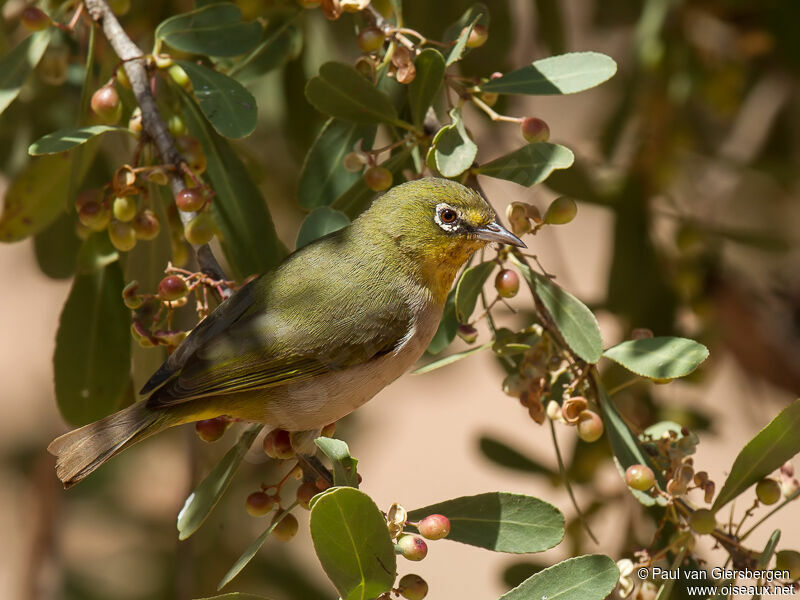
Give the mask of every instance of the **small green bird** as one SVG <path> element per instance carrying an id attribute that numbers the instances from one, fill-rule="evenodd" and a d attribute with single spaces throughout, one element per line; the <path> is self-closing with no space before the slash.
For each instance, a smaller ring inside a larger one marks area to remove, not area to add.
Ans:
<path id="1" fill-rule="evenodd" d="M 52 442 L 48 449 L 57 456 L 57 474 L 66 488 L 80 481 L 111 457 L 135 443 L 172 426 L 225 415 L 294 431 L 314 431 L 349 414 L 410 368 L 421 357 L 439 326 L 446 298 L 459 269 L 474 252 L 492 241 L 525 248 L 524 243 L 497 223 L 495 211 L 476 191 L 446 179 L 427 178 L 399 185 L 376 200 L 371 207 L 349 225 L 293 253 L 278 266 L 238 290 L 202 321 L 140 390 L 149 397 L 103 419 L 63 435 Z"/>

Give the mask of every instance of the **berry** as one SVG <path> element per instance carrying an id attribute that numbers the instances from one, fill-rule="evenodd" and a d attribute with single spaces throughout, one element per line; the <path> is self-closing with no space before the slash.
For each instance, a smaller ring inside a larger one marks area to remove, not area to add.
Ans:
<path id="1" fill-rule="evenodd" d="M 409 574 L 402 577 L 398 583 L 398 590 L 401 595 L 408 600 L 422 600 L 427 596 L 428 590 L 428 585 L 424 579 L 415 574 Z"/>
<path id="2" fill-rule="evenodd" d="M 176 195 L 175 200 L 178 209 L 185 212 L 195 212 L 201 209 L 205 203 L 205 199 L 200 189 L 196 187 L 194 188 L 185 188 Z"/>
<path id="3" fill-rule="evenodd" d="M 521 125 L 521 131 L 524 139 L 530 143 L 541 142 L 547 142 L 550 136 L 550 132 L 549 127 L 546 122 L 541 119 L 534 117 L 527 117 L 522 120 Z"/>
<path id="4" fill-rule="evenodd" d="M 627 485 L 636 490 L 641 491 L 646 491 L 652 488 L 655 483 L 655 477 L 652 469 L 644 465 L 639 464 L 635 464 L 628 467 L 625 474 L 625 478 Z"/>
<path id="5" fill-rule="evenodd" d="M 294 450 L 292 449 L 290 435 L 288 431 L 281 429 L 274 429 L 267 434 L 263 441 L 263 447 L 266 454 L 272 458 L 279 459 L 288 459 L 294 456 Z"/>
<path id="6" fill-rule="evenodd" d="M 142 132 L 143 128 L 142 115 L 140 107 L 136 107 L 133 111 L 129 119 L 128 125 L 128 129 L 137 137 Z"/>
<path id="7" fill-rule="evenodd" d="M 137 213 L 137 204 L 135 198 L 128 196 L 121 197 L 116 197 L 113 202 L 112 207 L 113 217 L 121 221 L 128 222 L 133 220 Z"/>
<path id="8" fill-rule="evenodd" d="M 21 22 L 24 27 L 31 31 L 40 31 L 50 26 L 51 20 L 47 14 L 35 7 L 29 6 L 22 11 L 21 18 Z"/>
<path id="9" fill-rule="evenodd" d="M 113 85 L 106 85 L 94 92 L 91 99 L 90 105 L 93 112 L 98 116 L 100 120 L 108 124 L 114 124 L 118 122 L 121 116 L 122 111 L 122 107 L 118 93 Z"/>
<path id="10" fill-rule="evenodd" d="M 510 298 L 514 296 L 518 293 L 520 285 L 519 277 L 515 271 L 508 269 L 502 269 L 497 275 L 495 279 L 495 287 L 498 293 L 498 295 L 504 298 Z"/>
<path id="11" fill-rule="evenodd" d="M 187 128 L 186 124 L 182 118 L 178 115 L 172 115 L 168 121 L 168 128 L 170 133 L 175 137 L 183 135 L 187 132 Z"/>
<path id="12" fill-rule="evenodd" d="M 467 40 L 466 45 L 469 48 L 477 48 L 485 44 L 488 39 L 488 31 L 486 27 L 477 23 L 471 31 Z"/>
<path id="13" fill-rule="evenodd" d="M 103 204 L 93 200 L 83 202 L 78 211 L 78 216 L 81 223 L 93 231 L 101 231 L 108 227 L 111 217 L 111 211 Z"/>
<path id="14" fill-rule="evenodd" d="M 427 554 L 427 545 L 422 538 L 418 537 L 418 536 L 405 534 L 400 536 L 397 542 L 400 552 L 404 558 L 413 561 L 419 561 L 425 558 Z"/>
<path id="15" fill-rule="evenodd" d="M 590 442 L 597 441 L 603 435 L 604 429 L 602 420 L 598 414 L 590 410 L 585 410 L 580 413 L 577 428 L 578 435 L 583 441 Z"/>
<path id="16" fill-rule="evenodd" d="M 382 191 L 387 189 L 391 186 L 393 178 L 392 173 L 384 167 L 376 166 L 371 166 L 364 173 L 363 177 L 367 186 L 374 191 Z"/>
<path id="17" fill-rule="evenodd" d="M 131 89 L 132 86 L 123 65 L 120 65 L 117 69 L 115 73 L 116 80 L 119 85 L 127 89 Z"/>
<path id="18" fill-rule="evenodd" d="M 710 509 L 697 509 L 688 517 L 689 524 L 692 530 L 699 534 L 709 534 L 713 532 L 716 526 L 716 522 L 714 514 Z"/>
<path id="19" fill-rule="evenodd" d="M 755 489 L 757 497 L 763 504 L 768 505 L 775 504 L 781 497 L 781 488 L 779 484 L 776 480 L 769 478 L 764 478 L 758 482 Z"/>
<path id="20" fill-rule="evenodd" d="M 183 68 L 173 63 L 167 70 L 168 74 L 173 81 L 187 91 L 192 91 L 192 84 L 189 77 Z"/>
<path id="21" fill-rule="evenodd" d="M 195 422 L 195 429 L 198 436 L 202 440 L 206 442 L 214 442 L 220 439 L 227 429 L 229 422 L 227 418 L 220 417 L 203 420 Z"/>
<path id="22" fill-rule="evenodd" d="M 271 512 L 275 505 L 275 501 L 272 497 L 261 491 L 257 491 L 250 494 L 247 498 L 245 508 L 249 515 L 255 517 L 261 517 Z"/>
<path id="23" fill-rule="evenodd" d="M 178 300 L 188 295 L 189 289 L 185 281 L 182 277 L 175 275 L 170 275 L 163 278 L 158 285 L 158 295 L 161 300 L 168 301 L 173 301 Z"/>
<path id="24" fill-rule="evenodd" d="M 216 225 L 211 214 L 207 212 L 200 213 L 185 226 L 184 233 L 187 241 L 194 245 L 202 245 L 208 243 L 213 237 L 216 232 Z"/>
<path id="25" fill-rule="evenodd" d="M 148 208 L 136 214 L 131 224 L 136 234 L 137 239 L 144 240 L 151 240 L 156 238 L 160 231 L 160 222 L 154 212 Z"/>
<path id="26" fill-rule="evenodd" d="M 469 344 L 471 344 L 475 342 L 478 336 L 478 332 L 476 328 L 470 325 L 459 325 L 456 332 L 459 337 Z"/>
<path id="27" fill-rule="evenodd" d="M 124 251 L 130 251 L 136 244 L 137 240 L 135 232 L 132 226 L 128 223 L 114 219 L 108 224 L 108 234 L 111 242 L 117 250 Z"/>
<path id="28" fill-rule="evenodd" d="M 554 200 L 549 206 L 544 216 L 544 222 L 548 224 L 555 225 L 567 224 L 573 220 L 577 212 L 577 206 L 574 200 L 570 198 L 562 196 Z"/>
<path id="29" fill-rule="evenodd" d="M 161 70 L 165 70 L 174 65 L 174 60 L 171 55 L 165 54 L 157 54 L 152 57 L 156 67 Z"/>
<path id="30" fill-rule="evenodd" d="M 272 535 L 281 541 L 288 542 L 295 536 L 299 528 L 298 520 L 292 514 L 288 514 L 278 513 L 273 520 L 273 524 L 279 519 L 281 519 L 275 526 L 272 531 Z"/>
<path id="31" fill-rule="evenodd" d="M 346 155 L 343 160 L 343 165 L 345 169 L 349 172 L 354 173 L 358 173 L 363 169 L 364 163 L 361 157 L 356 152 L 351 152 Z"/>
<path id="32" fill-rule="evenodd" d="M 357 38 L 357 42 L 360 49 L 365 53 L 369 53 L 377 51 L 383 46 L 385 39 L 384 33 L 379 29 L 375 27 L 366 27 L 359 32 Z"/>
<path id="33" fill-rule="evenodd" d="M 502 388 L 504 393 L 510 396 L 518 398 L 522 395 L 523 392 L 527 390 L 528 385 L 522 378 L 519 373 L 512 373 L 505 378 L 502 384 Z"/>
<path id="34" fill-rule="evenodd" d="M 75 203 L 75 208 L 79 211 L 83 205 L 90 201 L 94 201 L 99 203 L 102 200 L 99 189 L 87 189 L 82 191 L 76 196 Z"/>
<path id="35" fill-rule="evenodd" d="M 450 531 L 450 521 L 444 516 L 440 514 L 434 514 L 426 517 L 419 522 L 417 527 L 421 535 L 425 538 L 431 540 L 438 540 L 446 537 Z"/>
<path id="36" fill-rule="evenodd" d="M 309 508 L 311 499 L 319 492 L 315 483 L 306 481 L 298 487 L 296 494 L 297 501 L 302 507 L 307 509 Z"/>
<path id="37" fill-rule="evenodd" d="M 173 239 L 171 242 L 171 251 L 173 264 L 180 266 L 186 265 L 189 260 L 189 249 L 187 244 L 182 239 Z"/>
<path id="38" fill-rule="evenodd" d="M 792 550 L 783 550 L 776 553 L 776 557 L 775 570 L 785 570 L 789 571 L 789 580 L 794 581 L 800 579 L 800 553 Z"/>

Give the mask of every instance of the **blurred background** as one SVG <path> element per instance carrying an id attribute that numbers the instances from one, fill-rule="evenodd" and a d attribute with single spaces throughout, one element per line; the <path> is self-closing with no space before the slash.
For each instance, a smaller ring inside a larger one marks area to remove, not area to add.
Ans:
<path id="1" fill-rule="evenodd" d="M 558 194 L 579 200 L 578 217 L 568 226 L 544 228 L 529 245 L 547 270 L 598 314 L 606 347 L 626 338 L 634 327 L 692 337 L 710 346 L 711 358 L 687 380 L 664 385 L 637 383 L 613 396 L 620 410 L 638 428 L 666 418 L 691 428 L 700 436 L 694 468 L 707 470 L 719 488 L 738 449 L 800 392 L 800 169 L 799 3 L 776 0 L 491 0 L 489 41 L 465 60 L 463 74 L 485 76 L 565 51 L 596 50 L 612 56 L 620 66 L 616 77 L 598 88 L 575 96 L 502 98 L 495 110 L 516 116 L 537 116 L 549 123 L 552 139 L 575 150 L 576 165 L 532 189 L 497 180 L 480 179 L 488 198 L 502 215 L 510 201 L 524 201 L 543 207 Z M 204 527 L 188 541 L 178 543 L 174 521 L 189 491 L 235 439 L 233 430 L 215 445 L 200 442 L 190 427 L 164 433 L 123 454 L 67 494 L 59 486 L 45 445 L 67 429 L 55 405 L 52 381 L 54 335 L 71 280 L 40 270 L 33 240 L 0 247 L 5 294 L 0 295 L 0 380 L 4 381 L 0 414 L 0 579 L 1 597 L 128 600 L 209 597 L 230 565 L 268 523 L 245 514 L 244 498 L 262 482 L 276 481 L 283 473 L 266 462 L 257 442 L 228 493 Z M 578 442 L 573 429 L 557 429 L 579 500 L 600 543 L 595 545 L 580 529 L 559 476 L 549 434 L 499 388 L 504 374 L 490 354 L 481 354 L 426 375 L 407 375 L 339 425 L 337 436 L 347 440 L 364 480 L 362 486 L 385 511 L 395 501 L 410 509 L 453 497 L 497 490 L 534 495 L 558 505 L 571 523 L 564 543 L 533 558 L 499 555 L 445 541 L 431 543 L 428 557 L 420 563 L 399 562 L 400 573 L 417 572 L 428 580 L 434 600 L 495 598 L 536 569 L 577 553 L 603 552 L 618 560 L 649 543 L 656 525 L 623 487 L 604 441 L 591 445 Z M 302 98 L 303 83 L 328 59 L 352 62 L 359 55 L 351 19 L 327 22 L 318 11 L 308 11 L 291 32 L 298 46 L 289 61 L 246 83 L 259 101 L 259 127 L 237 147 L 264 193 L 281 239 L 291 249 L 303 215 L 294 198 L 304 155 L 324 121 Z M 27 145 L 45 133 L 72 124 L 80 93 L 80 54 L 67 44 L 67 81 L 55 87 L 41 68 L 0 118 L 0 199 L 25 160 Z M 230 589 L 269 595 L 277 600 L 336 598 L 311 549 L 303 512 L 300 535 L 288 544 L 270 540 Z M 405 24 L 435 39 L 469 6 L 469 2 L 405 0 Z M 467 112 L 465 119 L 480 149 L 481 162 L 520 146 L 519 127 Z M 189 2 L 132 3 L 122 22 L 142 48 L 150 47 L 154 26 L 163 18 L 192 8 Z M 800 504 L 789 505 L 749 539 L 759 551 L 775 526 L 784 530 L 779 549 L 800 546 Z M 0 54 L 5 54 L 21 37 L 17 16 L 24 2 L 4 1 Z M 138 377 L 146 376 L 160 361 L 159 351 L 136 348 L 133 355 Z M 254 18 L 272 6 L 268 0 L 240 0 L 245 18 Z M 711 566 L 722 566 L 726 555 L 701 542 L 696 551 Z M 603 365 L 610 388 L 627 376 Z M 100 57 L 112 64 L 106 44 L 99 42 Z M 511 304 L 526 309 L 522 294 Z"/>

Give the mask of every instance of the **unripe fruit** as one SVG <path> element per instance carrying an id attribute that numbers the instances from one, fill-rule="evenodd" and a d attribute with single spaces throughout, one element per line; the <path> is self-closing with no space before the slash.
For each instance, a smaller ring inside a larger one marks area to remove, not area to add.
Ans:
<path id="1" fill-rule="evenodd" d="M 183 68 L 176 64 L 172 64 L 167 71 L 168 74 L 173 81 L 187 91 L 191 91 L 192 87 L 191 80 Z"/>
<path id="2" fill-rule="evenodd" d="M 272 535 L 281 541 L 288 542 L 295 536 L 299 528 L 299 524 L 296 518 L 291 514 L 286 514 L 277 524 L 272 531 Z M 278 513 L 273 520 L 273 523 L 282 516 Z"/>
<path id="3" fill-rule="evenodd" d="M 582 440 L 590 443 L 598 440 L 603 435 L 604 429 L 602 420 L 598 414 L 590 410 L 586 410 L 581 413 L 576 427 L 578 435 Z"/>
<path id="4" fill-rule="evenodd" d="M 383 46 L 385 39 L 384 33 L 379 29 L 375 27 L 366 27 L 359 32 L 357 38 L 357 42 L 360 49 L 365 53 L 369 53 L 377 51 Z"/>
<path id="5" fill-rule="evenodd" d="M 175 200 L 177 206 L 179 210 L 187 212 L 195 212 L 201 209 L 205 203 L 205 199 L 203 194 L 199 188 L 195 187 L 196 188 L 185 188 L 176 195 Z"/>
<path id="6" fill-rule="evenodd" d="M 507 298 L 513 297 L 519 292 L 520 282 L 519 277 L 515 271 L 508 269 L 502 269 L 497 275 L 495 279 L 495 287 L 500 297 Z"/>
<path id="7" fill-rule="evenodd" d="M 101 202 L 102 198 L 100 194 L 100 190 L 96 189 L 86 189 L 78 193 L 75 199 L 75 208 L 79 211 L 83 205 L 90 201 Z"/>
<path id="8" fill-rule="evenodd" d="M 398 583 L 398 590 L 401 595 L 408 600 L 422 600 L 427 596 L 428 590 L 428 583 L 418 575 L 414 574 L 409 574 L 402 577 Z"/>
<path id="9" fill-rule="evenodd" d="M 200 213 L 184 227 L 184 233 L 187 241 L 194 245 L 200 245 L 208 243 L 213 237 L 216 232 L 216 225 L 211 214 L 207 212 Z"/>
<path id="10" fill-rule="evenodd" d="M 168 121 L 168 129 L 171 134 L 176 137 L 182 135 L 183 135 L 187 132 L 187 128 L 186 124 L 182 118 L 178 115 L 172 115 Z"/>
<path id="11" fill-rule="evenodd" d="M 124 251 L 130 251 L 136 244 L 137 240 L 135 232 L 132 226 L 128 223 L 114 219 L 108 224 L 108 234 L 111 242 L 117 250 Z"/>
<path id="12" fill-rule="evenodd" d="M 271 512 L 275 505 L 275 501 L 272 497 L 261 491 L 251 493 L 247 498 L 245 505 L 246 510 L 249 515 L 255 517 L 261 517 Z"/>
<path id="13" fill-rule="evenodd" d="M 137 239 L 149 241 L 156 238 L 160 231 L 160 222 L 154 212 L 148 208 L 136 214 L 131 224 L 136 234 Z"/>
<path id="14" fill-rule="evenodd" d="M 689 517 L 688 521 L 692 530 L 699 534 L 709 534 L 713 532 L 716 526 L 716 522 L 714 514 L 710 509 L 696 509 Z"/>
<path id="15" fill-rule="evenodd" d="M 91 200 L 83 203 L 78 212 L 78 216 L 81 223 L 93 231 L 102 231 L 109 225 L 111 218 L 111 212 L 103 203 Z"/>
<path id="16" fill-rule="evenodd" d="M 757 483 L 756 488 L 756 494 L 759 501 L 766 505 L 771 505 L 777 502 L 781 496 L 781 489 L 779 484 L 776 480 L 769 478 L 764 478 Z"/>
<path id="17" fill-rule="evenodd" d="M 128 128 L 134 135 L 138 137 L 141 133 L 143 129 L 142 115 L 140 107 L 136 107 L 133 111 L 129 120 L 128 124 Z"/>
<path id="18" fill-rule="evenodd" d="M 158 285 L 158 295 L 161 300 L 168 301 L 174 301 L 184 297 L 188 294 L 189 290 L 187 283 L 183 278 L 177 275 L 170 275 L 163 278 Z"/>
<path id="19" fill-rule="evenodd" d="M 627 485 L 636 490 L 641 491 L 646 491 L 652 488 L 655 483 L 655 477 L 652 469 L 644 465 L 636 464 L 628 467 L 626 471 L 625 478 Z"/>
<path id="20" fill-rule="evenodd" d="M 349 172 L 353 173 L 357 173 L 362 170 L 364 166 L 364 162 L 361 156 L 360 156 L 354 152 L 351 152 L 346 155 L 343 160 L 343 167 Z"/>
<path id="21" fill-rule="evenodd" d="M 308 509 L 312 498 L 319 493 L 316 485 L 312 482 L 304 482 L 297 488 L 296 496 L 298 503 L 304 508 Z"/>
<path id="22" fill-rule="evenodd" d="M 486 27 L 477 23 L 471 31 L 467 40 L 466 45 L 469 48 L 477 48 L 485 44 L 488 39 L 488 31 Z"/>
<path id="23" fill-rule="evenodd" d="M 364 173 L 363 177 L 367 186 L 374 191 L 382 191 L 387 189 L 391 186 L 393 178 L 392 173 L 386 168 L 378 166 L 371 166 Z"/>
<path id="24" fill-rule="evenodd" d="M 121 86 L 127 89 L 131 89 L 132 86 L 123 65 L 120 65 L 117 69 L 115 73 L 117 83 Z"/>
<path id="25" fill-rule="evenodd" d="M 122 16 L 128 13 L 130 9 L 130 0 L 109 0 L 108 4 L 114 14 L 118 16 Z"/>
<path id="26" fill-rule="evenodd" d="M 521 131 L 524 139 L 530 143 L 543 142 L 547 142 L 550 136 L 550 132 L 549 127 L 546 122 L 541 119 L 534 117 L 526 117 L 521 123 Z"/>
<path id="27" fill-rule="evenodd" d="M 91 99 L 90 105 L 93 112 L 105 123 L 110 124 L 116 124 L 121 116 L 122 108 L 118 93 L 113 85 L 106 85 L 94 92 Z"/>
<path id="28" fill-rule="evenodd" d="M 570 198 L 562 196 L 553 201 L 548 208 L 544 216 L 544 222 L 548 224 L 555 225 L 566 224 L 572 221 L 576 215 L 577 211 L 577 206 L 574 200 Z"/>
<path id="29" fill-rule="evenodd" d="M 50 26 L 51 20 L 47 14 L 35 7 L 29 6 L 22 11 L 21 18 L 21 22 L 24 27 L 31 31 L 40 31 Z"/>
<path id="30" fill-rule="evenodd" d="M 789 571 L 789 580 L 794 581 L 800 579 L 800 553 L 793 550 L 783 550 L 776 553 L 776 557 L 775 570 L 785 570 Z"/>
<path id="31" fill-rule="evenodd" d="M 195 429 L 198 436 L 201 439 L 206 442 L 214 442 L 220 439 L 227 429 L 229 422 L 226 418 L 222 417 L 215 418 L 198 421 L 195 424 Z"/>
<path id="32" fill-rule="evenodd" d="M 459 325 L 456 332 L 459 337 L 469 344 L 471 344 L 475 342 L 478 336 L 478 332 L 476 328 L 470 325 Z"/>
<path id="33" fill-rule="evenodd" d="M 434 514 L 426 517 L 419 522 L 417 527 L 421 535 L 425 538 L 431 540 L 437 540 L 445 538 L 450 533 L 450 521 L 444 516 L 440 514 Z"/>
<path id="34" fill-rule="evenodd" d="M 288 431 L 281 429 L 274 429 L 267 434 L 263 441 L 263 447 L 266 454 L 272 458 L 279 459 L 288 459 L 293 457 L 295 453 L 291 445 L 290 435 Z"/>
<path id="35" fill-rule="evenodd" d="M 400 552 L 404 558 L 413 561 L 419 561 L 425 558 L 427 554 L 427 545 L 422 538 L 418 537 L 418 536 L 405 534 L 400 536 L 397 542 Z"/>
<path id="36" fill-rule="evenodd" d="M 112 207 L 113 216 L 120 221 L 129 222 L 136 216 L 138 208 L 135 198 L 131 196 L 124 196 L 122 197 L 116 197 L 113 202 Z"/>

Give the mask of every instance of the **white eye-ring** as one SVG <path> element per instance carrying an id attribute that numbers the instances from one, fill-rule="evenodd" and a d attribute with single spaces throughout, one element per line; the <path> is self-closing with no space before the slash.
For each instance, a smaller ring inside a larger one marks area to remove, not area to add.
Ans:
<path id="1" fill-rule="evenodd" d="M 446 203 L 441 203 L 436 206 L 434 218 L 435 222 L 444 230 L 450 232 L 457 230 L 459 223 L 459 216 L 457 211 Z"/>

